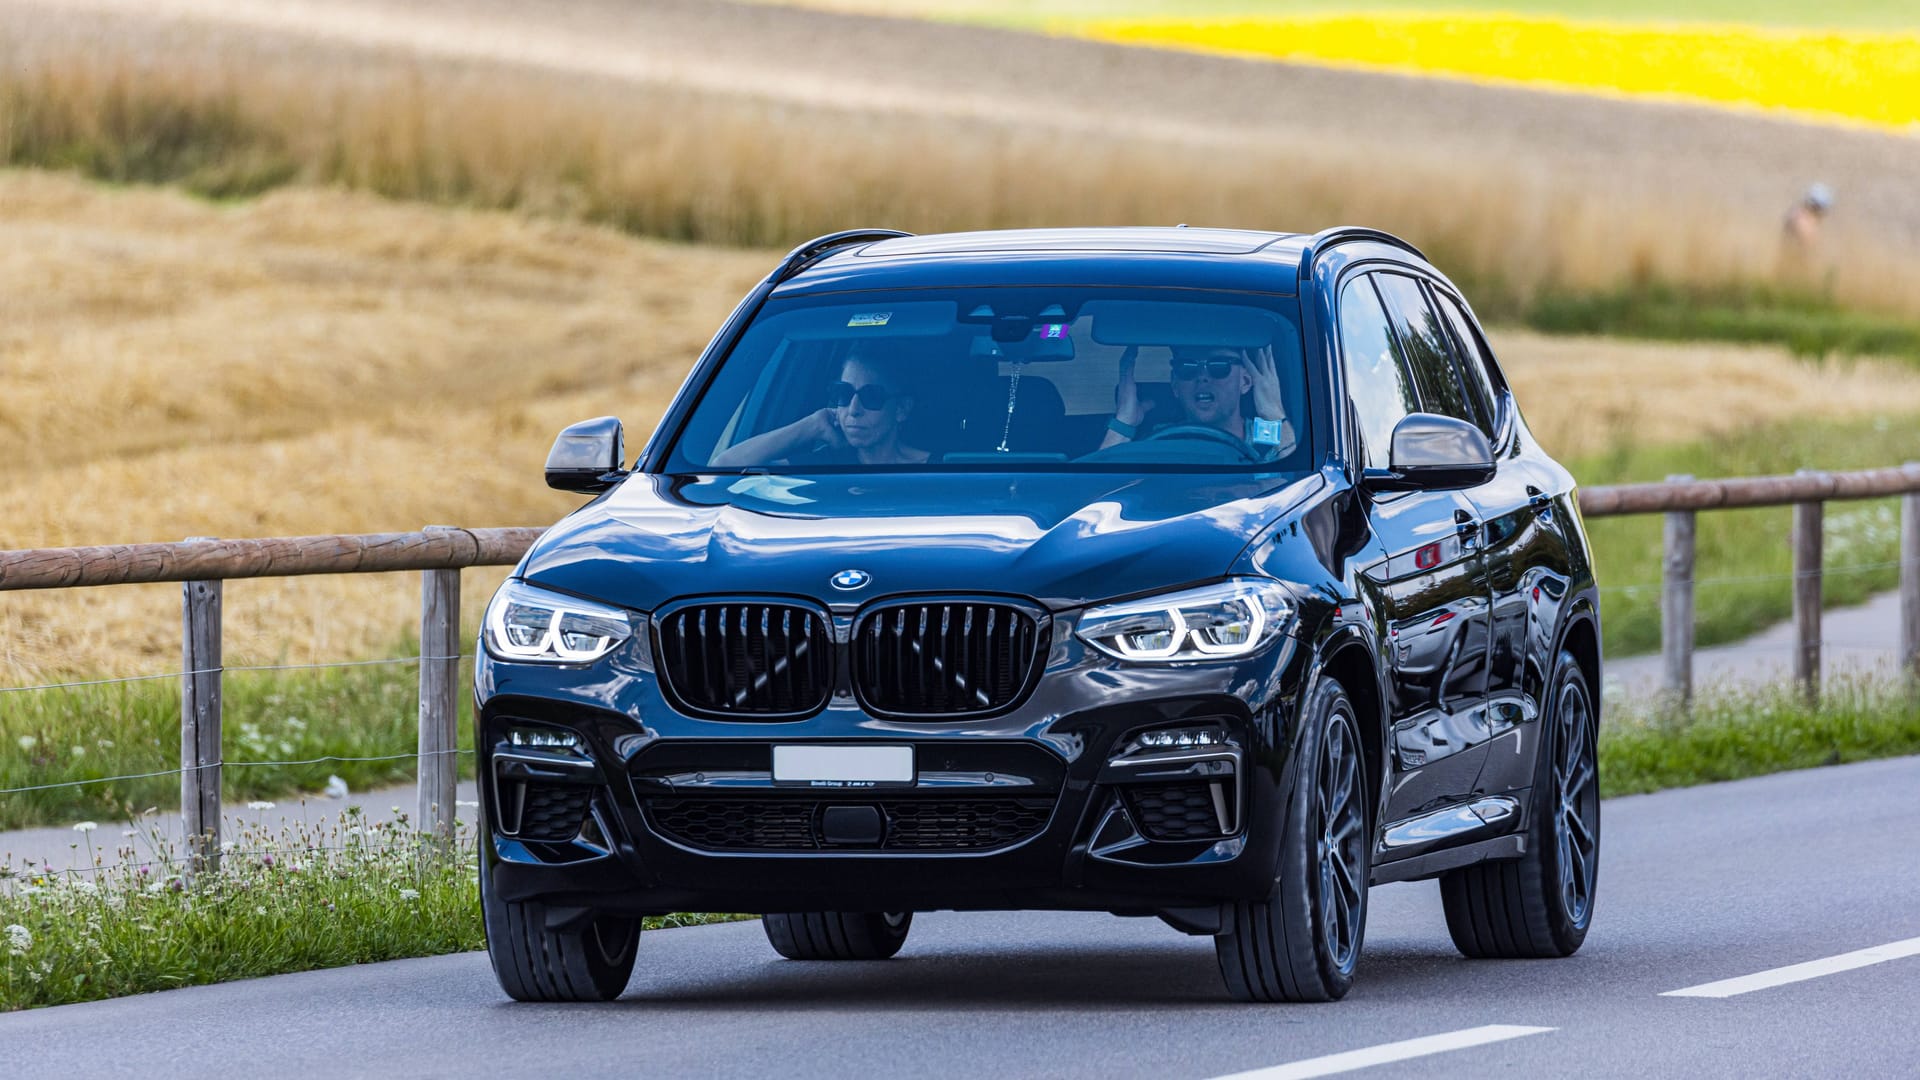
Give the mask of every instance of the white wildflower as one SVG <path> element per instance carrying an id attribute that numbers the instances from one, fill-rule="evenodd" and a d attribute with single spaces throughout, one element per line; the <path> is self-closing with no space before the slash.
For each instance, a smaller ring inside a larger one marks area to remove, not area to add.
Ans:
<path id="1" fill-rule="evenodd" d="M 331 775 L 323 792 L 328 798 L 339 799 L 346 799 L 350 793 L 346 781 L 336 775 Z"/>
<path id="2" fill-rule="evenodd" d="M 236 846 L 235 841 L 227 840 L 220 843 L 220 851 L 227 852 L 234 850 Z"/>
<path id="3" fill-rule="evenodd" d="M 97 823 L 90 821 L 82 821 L 72 826 L 72 830 L 81 833 L 89 833 L 97 829 Z"/>
<path id="4" fill-rule="evenodd" d="M 5 927 L 4 931 L 7 936 L 9 950 L 12 956 L 23 956 L 32 947 L 33 939 L 30 931 L 25 926 L 18 924 L 11 924 Z"/>
<path id="5" fill-rule="evenodd" d="M 248 803 L 248 809 L 256 811 L 262 811 L 274 809 L 276 804 L 270 801 L 255 800 Z"/>
<path id="6" fill-rule="evenodd" d="M 156 880 L 148 884 L 144 888 L 144 892 L 151 894 L 156 894 L 164 890 L 168 887 L 166 882 Z"/>
<path id="7" fill-rule="evenodd" d="M 256 905 L 255 910 L 256 915 L 264 917 L 268 914 L 267 908 L 263 905 Z"/>
<path id="8" fill-rule="evenodd" d="M 71 747 L 71 752 L 74 757 L 84 757 L 86 753 L 86 746 L 77 744 Z"/>
<path id="9" fill-rule="evenodd" d="M 70 886 L 73 890 L 89 894 L 94 894 L 98 893 L 98 886 L 92 881 L 81 879 L 75 879 L 71 881 Z"/>
<path id="10" fill-rule="evenodd" d="M 404 901 L 413 901 L 418 899 L 420 894 L 417 890 L 409 888 L 401 888 L 399 891 L 400 898 Z"/>
<path id="11" fill-rule="evenodd" d="M 112 739 L 98 739 L 95 744 L 98 749 L 111 749 L 115 748 L 116 744 Z"/>
<path id="12" fill-rule="evenodd" d="M 288 717 L 285 722 L 286 726 L 296 731 L 304 731 L 308 728 L 306 722 L 296 717 Z"/>
<path id="13" fill-rule="evenodd" d="M 31 751 L 37 744 L 37 738 L 30 735 L 22 735 L 17 738 L 17 742 L 22 751 Z"/>

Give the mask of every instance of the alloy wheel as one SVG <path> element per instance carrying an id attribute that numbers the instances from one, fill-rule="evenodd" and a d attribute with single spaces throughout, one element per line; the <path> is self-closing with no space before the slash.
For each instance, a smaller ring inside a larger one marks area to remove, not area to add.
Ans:
<path id="1" fill-rule="evenodd" d="M 1561 903 L 1564 915 L 1572 925 L 1584 925 L 1591 908 L 1598 853 L 1598 789 L 1590 707 L 1583 687 L 1576 680 L 1564 684 L 1556 704 L 1557 743 L 1554 767 L 1555 825 Z"/>
<path id="2" fill-rule="evenodd" d="M 1350 715 L 1343 711 L 1333 713 L 1323 738 L 1317 790 L 1319 898 L 1325 949 L 1335 968 L 1345 971 L 1353 965 L 1361 930 L 1360 921 L 1365 883 L 1362 879 L 1364 824 L 1361 801 L 1360 763 Z"/>

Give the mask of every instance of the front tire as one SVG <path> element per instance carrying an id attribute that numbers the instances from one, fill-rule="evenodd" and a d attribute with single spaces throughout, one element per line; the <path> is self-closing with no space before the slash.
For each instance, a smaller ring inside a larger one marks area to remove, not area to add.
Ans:
<path id="1" fill-rule="evenodd" d="M 484 867 L 481 872 L 481 896 L 488 953 L 498 983 L 511 999 L 526 1002 L 612 1001 L 624 990 L 634 969 L 641 928 L 640 919 L 597 915 L 576 931 L 548 930 L 545 905 L 535 902 L 506 902 L 493 897 Z"/>
<path id="2" fill-rule="evenodd" d="M 1251 1002 L 1322 1002 L 1341 999 L 1351 987 L 1364 933 L 1371 848 L 1367 807 L 1368 795 L 1359 724 L 1350 698 L 1337 680 L 1321 678 L 1302 711 L 1298 769 L 1283 821 L 1278 880 L 1267 900 L 1234 903 L 1230 928 L 1215 939 L 1217 960 L 1231 996 Z"/>
<path id="3" fill-rule="evenodd" d="M 1449 931 L 1460 953 L 1472 958 L 1560 958 L 1579 950 L 1590 927 L 1597 883 L 1600 830 L 1599 780 L 1596 743 L 1597 725 L 1589 687 L 1574 655 L 1562 650 L 1556 662 L 1533 791 L 1527 853 L 1521 859 L 1482 863 L 1449 873 L 1440 882 Z"/>
<path id="4" fill-rule="evenodd" d="M 762 918 L 763 928 L 770 943 L 781 956 L 794 960 L 878 960 L 893 957 L 904 944 L 911 926 L 912 912 L 881 913 L 816 912 L 812 913 L 769 913 Z"/>

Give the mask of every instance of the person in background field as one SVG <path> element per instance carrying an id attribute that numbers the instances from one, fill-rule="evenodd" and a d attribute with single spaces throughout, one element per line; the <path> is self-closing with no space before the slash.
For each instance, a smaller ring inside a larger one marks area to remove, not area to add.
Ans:
<path id="1" fill-rule="evenodd" d="M 1274 356 L 1270 347 L 1247 350 L 1231 346 L 1175 347 L 1171 370 L 1171 388 L 1184 416 L 1167 423 L 1211 427 L 1246 441 L 1263 460 L 1272 460 L 1293 451 L 1298 437 L 1284 412 Z M 1128 348 L 1121 357 L 1115 414 L 1101 448 L 1141 437 L 1148 407 L 1140 398 L 1134 369 L 1138 348 Z M 1251 391 L 1253 398 L 1253 416 L 1243 415 L 1243 397 Z"/>
<path id="2" fill-rule="evenodd" d="M 1783 222 L 1780 259 L 1780 273 L 1783 278 L 1804 280 L 1811 277 L 1817 264 L 1823 223 L 1833 204 L 1833 192 L 1825 183 L 1815 182 L 1788 211 Z"/>
<path id="3" fill-rule="evenodd" d="M 905 361 L 856 346 L 843 363 L 839 381 L 828 387 L 827 406 L 784 426 L 753 436 L 714 455 L 710 465 L 723 468 L 779 464 L 794 465 L 908 464 L 928 461 L 928 452 L 904 444 L 901 431 L 915 404 Z"/>

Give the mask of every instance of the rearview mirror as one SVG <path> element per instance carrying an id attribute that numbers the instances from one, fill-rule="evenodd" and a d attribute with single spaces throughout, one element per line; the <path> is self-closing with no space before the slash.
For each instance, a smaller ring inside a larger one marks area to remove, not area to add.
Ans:
<path id="1" fill-rule="evenodd" d="M 624 476 L 624 435 L 622 423 L 616 417 L 601 417 L 571 425 L 561 432 L 550 450 L 545 467 L 546 482 L 553 489 L 594 494 L 613 488 Z"/>
<path id="2" fill-rule="evenodd" d="M 1400 420 L 1392 431 L 1388 469 L 1366 469 L 1362 484 L 1373 491 L 1414 490 L 1452 490 L 1476 486 L 1491 480 L 1495 471 L 1492 448 L 1483 432 L 1470 422 L 1430 413 L 1411 413 Z"/>

